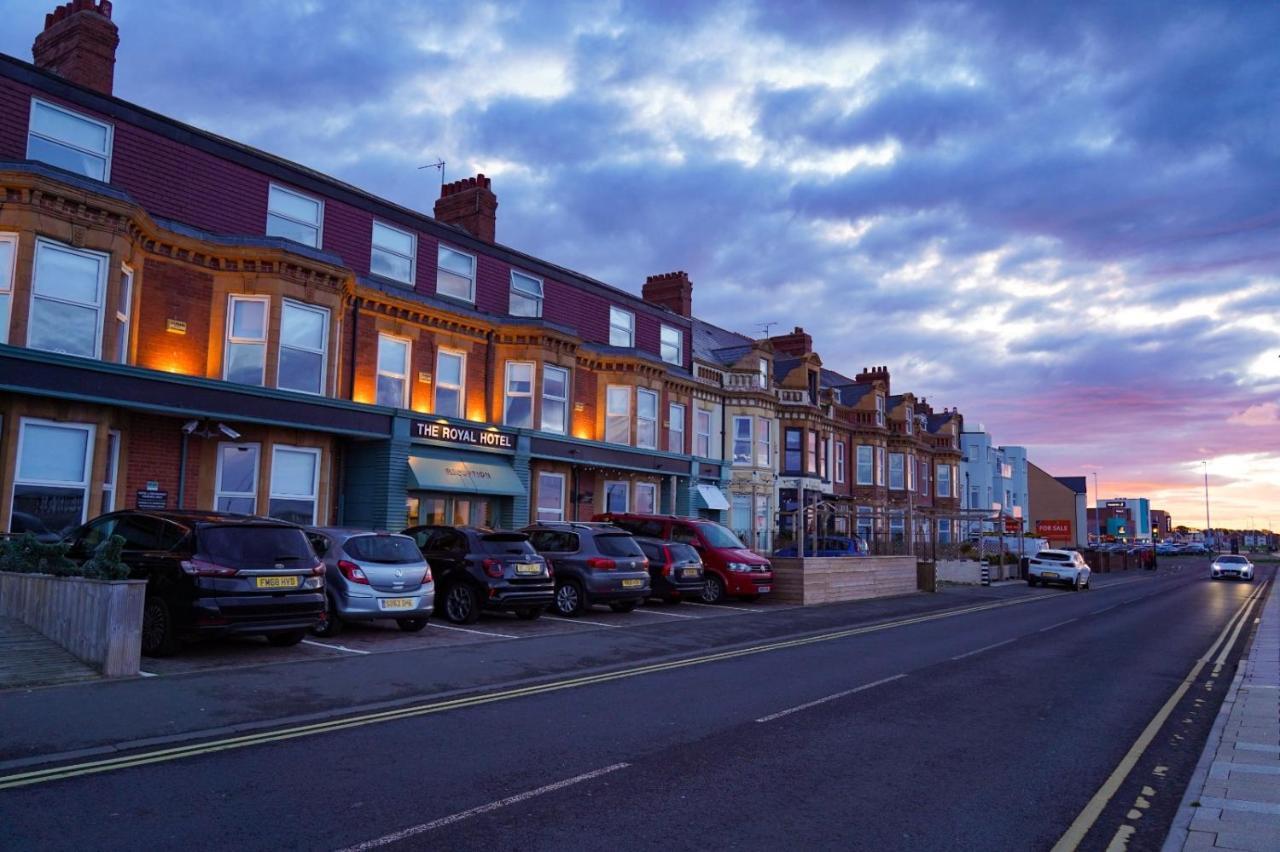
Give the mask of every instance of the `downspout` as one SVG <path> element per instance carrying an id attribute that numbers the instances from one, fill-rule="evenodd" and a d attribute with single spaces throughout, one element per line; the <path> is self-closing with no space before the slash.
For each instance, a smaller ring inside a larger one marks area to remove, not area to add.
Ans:
<path id="1" fill-rule="evenodd" d="M 189 435 L 185 429 L 182 432 L 180 449 L 179 480 L 178 486 L 177 509 L 181 512 L 185 507 L 185 480 L 187 463 Z"/>
<path id="2" fill-rule="evenodd" d="M 485 383 L 485 422 L 493 425 L 492 408 L 493 401 L 492 397 L 495 361 L 496 356 L 494 350 L 494 332 L 490 330 L 486 334 Z"/>
<path id="3" fill-rule="evenodd" d="M 352 303 L 351 338 L 351 345 L 349 351 L 349 361 L 348 370 L 349 374 L 347 398 L 354 401 L 354 392 L 358 342 L 358 323 L 359 311 L 362 301 L 361 297 L 355 297 Z"/>

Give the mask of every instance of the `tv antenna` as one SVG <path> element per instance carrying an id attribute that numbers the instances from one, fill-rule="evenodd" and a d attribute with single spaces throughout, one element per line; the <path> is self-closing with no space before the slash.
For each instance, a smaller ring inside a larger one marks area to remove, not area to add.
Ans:
<path id="1" fill-rule="evenodd" d="M 778 324 L 777 320 L 776 321 L 763 322 L 758 324 L 758 326 L 761 330 L 764 338 L 768 338 L 770 335 L 770 331 L 771 327 Z"/>
<path id="2" fill-rule="evenodd" d="M 439 169 L 441 185 L 443 188 L 445 181 L 445 171 L 446 161 L 441 159 L 436 162 L 428 164 L 418 167 L 420 170 L 428 168 L 435 168 Z"/>

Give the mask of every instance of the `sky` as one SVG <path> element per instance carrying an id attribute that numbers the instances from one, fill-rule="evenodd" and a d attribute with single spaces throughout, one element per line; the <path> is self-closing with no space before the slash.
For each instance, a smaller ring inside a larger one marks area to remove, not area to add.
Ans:
<path id="1" fill-rule="evenodd" d="M 997 443 L 1027 446 L 1031 461 L 1055 475 L 1098 475 L 1102 497 L 1147 496 L 1178 523 L 1204 525 L 1203 461 L 1207 460 L 1213 524 L 1280 527 L 1280 49 L 1280 5 L 1273 2 L 973 2 L 565 2 L 437 3 L 358 0 L 220 0 L 216 4 L 115 0 L 113 17 L 121 29 L 116 95 L 329 173 L 407 206 L 429 212 L 439 191 L 439 172 L 418 167 L 444 159 L 448 180 L 484 172 L 499 197 L 498 241 L 638 293 L 646 275 L 683 268 L 693 280 L 695 314 L 751 336 L 803 326 L 827 367 L 850 374 L 870 364 L 889 364 L 894 388 L 964 412 L 967 429 L 985 428 Z M 24 59 L 54 0 L 7 0 L 0 50 Z"/>

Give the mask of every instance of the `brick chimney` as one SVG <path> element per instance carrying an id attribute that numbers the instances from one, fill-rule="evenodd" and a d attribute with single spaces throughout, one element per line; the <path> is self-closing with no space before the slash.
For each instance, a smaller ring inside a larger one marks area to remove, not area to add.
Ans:
<path id="1" fill-rule="evenodd" d="M 889 394 L 890 382 L 890 376 L 888 366 L 876 366 L 874 367 L 866 367 L 854 377 L 856 382 L 861 383 L 870 383 L 878 380 L 883 382 L 885 386 L 885 392 Z"/>
<path id="2" fill-rule="evenodd" d="M 807 355 L 813 351 L 811 336 L 804 331 L 802 327 L 796 326 L 792 333 L 769 338 L 776 352 L 786 355 L 795 356 Z"/>
<path id="3" fill-rule="evenodd" d="M 684 317 L 690 317 L 692 308 L 692 284 L 685 270 L 648 276 L 642 290 L 642 296 L 645 301 L 665 307 Z"/>
<path id="4" fill-rule="evenodd" d="M 442 185 L 440 197 L 434 205 L 434 217 L 439 221 L 460 226 L 477 238 L 491 243 L 495 241 L 497 198 L 490 188 L 490 179 L 481 173 L 473 178 L 468 178 Z"/>
<path id="5" fill-rule="evenodd" d="M 44 30 L 35 39 L 32 48 L 34 64 L 38 67 L 53 72 L 74 83 L 108 95 L 112 94 L 116 50 L 119 43 L 118 29 L 111 19 L 111 0 L 73 0 L 58 7 L 46 16 Z"/>

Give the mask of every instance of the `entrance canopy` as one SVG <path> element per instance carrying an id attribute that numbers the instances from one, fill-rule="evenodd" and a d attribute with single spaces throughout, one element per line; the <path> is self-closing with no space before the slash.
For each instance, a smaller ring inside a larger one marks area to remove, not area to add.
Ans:
<path id="1" fill-rule="evenodd" d="M 730 509 L 730 504 L 723 491 L 715 485 L 701 483 L 696 486 L 700 502 L 704 504 L 701 508 L 719 511 Z"/>
<path id="2" fill-rule="evenodd" d="M 429 457 L 411 456 L 408 460 L 411 473 L 411 488 L 420 490 L 441 491 L 453 491 L 484 495 L 521 496 L 526 494 L 525 488 L 510 465 L 499 459 L 492 461 L 477 458 L 472 454 L 452 454 L 436 453 Z"/>

